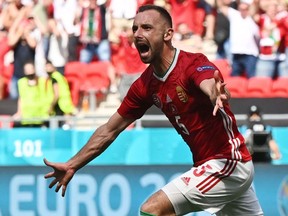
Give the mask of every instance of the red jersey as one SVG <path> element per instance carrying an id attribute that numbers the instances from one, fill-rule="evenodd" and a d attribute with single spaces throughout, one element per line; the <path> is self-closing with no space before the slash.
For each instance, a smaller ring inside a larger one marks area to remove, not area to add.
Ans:
<path id="1" fill-rule="evenodd" d="M 132 85 L 118 110 L 119 115 L 128 118 L 141 118 L 149 107 L 153 105 L 157 106 L 167 117 L 172 124 L 188 145 L 192 153 L 194 163 L 197 166 L 211 159 L 224 158 L 241 161 L 247 161 L 251 160 L 251 156 L 247 149 L 243 137 L 238 130 L 235 118 L 228 105 L 225 105 L 223 109 L 218 110 L 217 115 L 213 117 L 213 111 L 214 107 L 206 94 L 202 92 L 199 86 L 201 82 L 205 79 L 213 78 L 216 66 L 212 63 L 202 54 L 195 54 L 177 50 L 173 62 L 164 77 L 158 77 L 153 71 L 153 67 L 149 66 L 140 77 Z"/>

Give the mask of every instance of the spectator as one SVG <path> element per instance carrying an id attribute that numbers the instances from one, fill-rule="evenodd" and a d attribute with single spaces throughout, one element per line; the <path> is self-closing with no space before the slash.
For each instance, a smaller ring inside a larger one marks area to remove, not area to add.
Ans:
<path id="1" fill-rule="evenodd" d="M 57 71 L 53 64 L 49 61 L 47 61 L 46 64 L 46 71 L 48 75 L 48 77 L 46 85 L 48 86 L 46 91 L 47 95 L 46 95 L 49 106 L 48 112 L 50 116 L 63 116 L 68 117 L 75 114 L 75 108 L 73 104 L 69 87 L 68 83 L 66 79 L 61 73 Z M 60 125 L 64 124 L 61 121 Z"/>
<path id="2" fill-rule="evenodd" d="M 119 45 L 122 53 L 123 59 L 123 67 L 121 72 L 120 73 L 120 80 L 119 87 L 120 99 L 122 102 L 124 98 L 128 91 L 128 90 L 133 82 L 141 75 L 142 71 L 146 69 L 147 65 L 142 62 L 139 56 L 139 54 L 133 42 L 133 32 L 130 26 L 129 27 L 127 26 L 124 30 L 120 37 L 120 43 Z"/>
<path id="3" fill-rule="evenodd" d="M 222 13 L 221 8 L 222 6 L 227 7 L 231 7 L 235 9 L 237 8 L 237 4 L 236 1 L 228 0 L 216 0 L 215 3 L 215 21 L 214 36 L 214 40 L 217 46 L 216 57 L 216 59 L 227 59 L 231 65 L 232 63 L 232 56 L 230 50 L 229 40 L 230 30 L 230 23 L 228 17 L 224 14 Z"/>
<path id="4" fill-rule="evenodd" d="M 109 66 L 108 73 L 111 83 L 110 90 L 113 94 L 117 91 L 116 76 L 115 70 L 111 62 L 111 48 L 110 43 L 108 39 L 108 33 L 106 23 L 107 25 L 106 14 L 106 3 L 99 5 L 97 4 L 97 0 L 89 0 L 89 6 L 83 5 L 81 17 L 81 26 L 80 41 L 83 47 L 80 51 L 80 61 L 86 63 L 92 62 L 94 56 L 100 61 L 106 61 L 110 63 Z"/>
<path id="5" fill-rule="evenodd" d="M 111 0 L 108 9 L 111 19 L 111 25 L 109 33 L 109 41 L 113 43 L 119 43 L 120 41 L 119 36 L 127 25 L 127 24 L 131 24 L 130 20 L 132 20 L 135 16 L 137 10 L 138 4 L 137 0 Z"/>
<path id="6" fill-rule="evenodd" d="M 21 0 L 6 0 L 2 10 L 1 13 L 2 19 L 2 23 L 1 23 L 6 30 L 9 30 L 12 26 L 16 18 L 20 16 L 19 15 L 25 11 L 25 7 L 22 3 Z"/>
<path id="7" fill-rule="evenodd" d="M 66 34 L 68 41 L 67 48 L 68 62 L 74 61 L 78 61 L 79 57 L 78 56 L 78 50 L 80 30 L 80 22 L 79 15 L 81 12 L 81 7 L 77 0 L 56 0 L 54 6 L 55 4 L 55 19 L 56 23 L 61 27 L 59 28 L 63 30 L 63 34 Z"/>
<path id="8" fill-rule="evenodd" d="M 35 24 L 28 18 L 25 13 L 21 13 L 17 18 L 11 27 L 8 34 L 8 44 L 12 47 L 14 58 L 14 66 L 12 78 L 9 89 L 10 98 L 14 99 L 18 98 L 18 88 L 17 83 L 20 78 L 24 77 L 24 64 L 27 62 L 35 61 L 35 51 L 37 44 L 37 35 L 39 33 L 36 27 L 35 29 Z"/>
<path id="9" fill-rule="evenodd" d="M 49 50 L 48 57 L 49 61 L 51 61 L 57 70 L 58 71 L 62 74 L 64 74 L 64 69 L 67 62 L 68 56 L 68 36 L 63 27 L 59 19 L 61 13 L 62 1 L 54 0 L 53 1 L 53 6 L 51 10 L 50 8 L 48 24 L 50 29 L 51 34 L 49 43 Z"/>
<path id="10" fill-rule="evenodd" d="M 260 110 L 258 106 L 252 105 L 249 111 L 249 115 L 247 125 L 247 129 L 245 134 L 246 144 L 252 155 L 253 157 L 253 142 L 254 142 L 253 138 L 253 134 L 259 132 L 265 132 L 265 131 L 269 133 L 267 140 L 270 150 L 271 151 L 269 157 L 270 157 L 274 160 L 277 160 L 281 158 L 281 154 L 278 146 L 276 142 L 273 138 L 272 135 L 272 131 L 264 124 Z M 257 160 L 265 160 L 265 158 L 257 158 Z"/>
<path id="11" fill-rule="evenodd" d="M 285 50 L 283 48 L 284 43 L 281 41 L 284 41 L 284 37 L 281 36 L 280 22 L 281 20 L 279 16 L 278 7 L 278 2 L 272 1 L 267 5 L 266 12 L 260 15 L 259 25 L 260 29 L 260 52 L 258 60 L 256 66 L 256 76 L 276 78 L 278 75 L 285 74 Z"/>
<path id="12" fill-rule="evenodd" d="M 245 74 L 249 78 L 255 76 L 255 71 L 257 60 L 259 54 L 259 50 L 258 46 L 259 42 L 259 28 L 253 19 L 249 12 L 251 5 L 250 0 L 241 0 L 238 6 L 238 10 L 235 9 L 226 5 L 222 5 L 220 9 L 221 9 L 222 13 L 228 17 L 230 24 L 230 49 L 233 56 L 232 59 L 232 76 L 240 76 Z"/>
<path id="13" fill-rule="evenodd" d="M 288 77 L 288 16 L 287 3 L 284 1 L 280 1 L 279 7 L 281 7 L 280 11 L 278 14 L 278 15 L 280 19 L 279 24 L 279 26 L 281 30 L 282 39 L 285 52 L 285 57 L 286 55 L 285 62 L 285 69 L 280 71 L 284 73 L 280 74 L 279 75 L 279 76 L 283 76 Z"/>
<path id="14" fill-rule="evenodd" d="M 48 26 L 48 15 L 47 6 L 44 4 L 45 0 L 41 1 L 42 0 L 33 0 L 33 6 L 31 10 L 31 18 L 32 16 L 35 20 L 36 24 L 40 30 L 40 31 L 42 34 L 42 38 L 41 45 L 43 46 L 44 56 L 46 60 L 48 56 L 49 48 L 50 32 Z"/>
<path id="15" fill-rule="evenodd" d="M 109 44 L 107 27 L 106 24 L 106 8 L 105 4 L 101 5 L 97 5 L 97 0 L 89 0 L 89 7 L 83 7 L 81 17 L 81 26 L 80 41 L 84 47 L 80 51 L 80 61 L 83 62 L 88 63 L 92 61 L 95 55 L 100 61 L 109 61 L 111 56 L 110 44 Z"/>
<path id="16" fill-rule="evenodd" d="M 3 76 L 5 69 L 5 58 L 6 54 L 10 51 L 10 47 L 8 44 L 7 32 L 4 28 L 0 29 L 0 100 L 6 97 L 5 93 L 5 85 L 4 74 Z"/>
<path id="17" fill-rule="evenodd" d="M 204 16 L 200 18 L 195 19 L 191 18 L 196 15 L 197 5 L 198 5 L 198 1 L 192 0 L 169 0 L 168 2 L 172 18 L 173 18 L 175 27 L 180 25 L 178 24 L 186 23 L 190 31 L 193 33 L 193 37 L 195 42 L 195 46 L 197 46 L 197 49 L 201 50 L 202 48 L 202 32 L 203 28 Z M 199 23 L 201 23 L 201 25 L 199 28 Z"/>
<path id="18" fill-rule="evenodd" d="M 178 48 L 189 52 L 193 52 L 197 50 L 197 44 L 195 48 L 195 44 L 193 38 L 193 33 L 189 28 L 187 24 L 188 23 L 181 23 L 176 27 L 173 41 L 173 45 Z"/>
<path id="19" fill-rule="evenodd" d="M 203 40 L 213 41 L 214 36 L 215 20 L 215 16 L 214 12 L 215 2 L 212 0 L 198 0 L 198 3 L 197 8 L 201 10 L 202 9 L 204 13 L 205 24 L 204 25 L 205 29 L 202 28 L 202 33 L 200 32 L 202 36 L 204 34 L 203 38 L 205 39 Z"/>
<path id="20" fill-rule="evenodd" d="M 21 78 L 18 82 L 19 90 L 19 94 L 17 112 L 13 116 L 14 120 L 20 120 L 20 122 L 15 122 L 14 127 L 36 127 L 47 126 L 47 123 L 41 118 L 48 118 L 48 114 L 47 110 L 45 94 L 45 87 L 46 79 L 42 77 L 38 77 L 36 74 L 34 63 L 33 61 L 24 63 L 24 71 L 25 77 Z"/>

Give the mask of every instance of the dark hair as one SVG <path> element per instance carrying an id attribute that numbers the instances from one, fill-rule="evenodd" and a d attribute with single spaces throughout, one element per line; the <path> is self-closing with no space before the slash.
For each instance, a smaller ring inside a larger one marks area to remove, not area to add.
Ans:
<path id="1" fill-rule="evenodd" d="M 170 28 L 174 27 L 173 26 L 172 19 L 168 11 L 162 7 L 156 5 L 148 4 L 146 5 L 144 5 L 140 6 L 137 12 L 137 13 L 142 12 L 149 10 L 155 10 L 160 13 L 160 14 L 167 22 Z"/>
<path id="2" fill-rule="evenodd" d="M 54 66 L 52 62 L 53 61 L 51 61 L 48 59 L 46 59 L 46 64 L 50 64 Z"/>
<path id="3" fill-rule="evenodd" d="M 254 105 L 252 105 L 249 110 L 249 114 L 252 115 L 252 114 L 256 114 L 260 115 L 261 111 L 260 113 L 260 108 L 258 106 Z"/>

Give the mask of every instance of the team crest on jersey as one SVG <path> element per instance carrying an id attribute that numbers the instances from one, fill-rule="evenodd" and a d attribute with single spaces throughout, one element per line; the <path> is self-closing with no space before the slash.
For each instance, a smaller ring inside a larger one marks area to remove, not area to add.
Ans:
<path id="1" fill-rule="evenodd" d="M 186 103 L 188 101 L 188 97 L 186 93 L 182 87 L 180 86 L 178 86 L 177 85 L 176 90 L 178 97 L 180 100 L 181 101 L 184 103 Z"/>
<path id="2" fill-rule="evenodd" d="M 161 109 L 162 109 L 162 103 L 160 99 L 157 94 L 153 94 L 152 96 L 153 102 L 155 105 L 156 106 Z"/>
<path id="3" fill-rule="evenodd" d="M 206 70 L 215 70 L 216 68 L 212 66 L 208 65 L 206 66 L 201 66 L 196 68 L 197 71 L 200 72 Z"/>

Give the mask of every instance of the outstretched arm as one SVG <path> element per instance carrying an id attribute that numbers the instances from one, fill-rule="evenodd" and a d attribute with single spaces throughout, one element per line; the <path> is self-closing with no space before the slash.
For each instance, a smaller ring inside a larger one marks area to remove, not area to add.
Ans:
<path id="1" fill-rule="evenodd" d="M 217 69 L 214 73 L 214 78 L 204 80 L 200 83 L 200 87 L 203 92 L 209 97 L 211 101 L 214 106 L 213 115 L 215 116 L 219 108 L 223 108 L 223 106 L 226 102 L 227 103 L 231 96 L 230 93 L 225 86 L 226 84 L 224 83 L 219 75 L 219 71 Z"/>
<path id="2" fill-rule="evenodd" d="M 55 191 L 58 192 L 62 186 L 62 196 L 64 196 L 66 191 L 67 186 L 70 181 L 76 172 L 78 170 L 87 164 L 98 156 L 105 151 L 121 132 L 135 120 L 133 119 L 125 119 L 116 112 L 108 121 L 107 123 L 99 127 L 92 135 L 88 141 L 82 149 L 74 156 L 70 160 L 65 163 L 56 163 L 50 162 L 44 159 L 44 163 L 49 167 L 53 168 L 53 171 L 45 175 L 45 178 L 49 178 L 54 177 L 55 179 L 50 183 L 49 188 L 51 188 L 57 184 Z"/>

